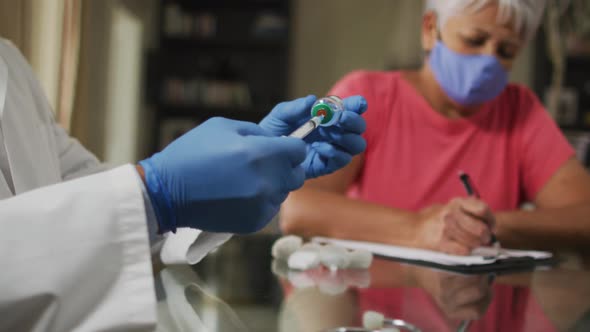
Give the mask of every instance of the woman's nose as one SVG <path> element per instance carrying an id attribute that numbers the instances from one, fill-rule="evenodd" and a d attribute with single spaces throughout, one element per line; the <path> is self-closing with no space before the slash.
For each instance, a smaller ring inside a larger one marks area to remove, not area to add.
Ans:
<path id="1" fill-rule="evenodd" d="M 482 54 L 493 56 L 494 56 L 498 55 L 496 53 L 497 47 L 496 43 L 492 41 L 488 41 L 482 48 Z"/>

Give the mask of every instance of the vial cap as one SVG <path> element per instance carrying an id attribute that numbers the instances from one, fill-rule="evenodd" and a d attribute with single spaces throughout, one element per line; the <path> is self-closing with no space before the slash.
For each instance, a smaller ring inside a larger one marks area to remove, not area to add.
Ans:
<path id="1" fill-rule="evenodd" d="M 325 124 L 330 123 L 330 122 L 334 116 L 334 112 L 331 107 L 327 104 L 323 103 L 319 103 L 312 108 L 312 112 L 311 113 L 312 117 L 319 116 L 324 116 L 322 121 L 321 124 Z"/>

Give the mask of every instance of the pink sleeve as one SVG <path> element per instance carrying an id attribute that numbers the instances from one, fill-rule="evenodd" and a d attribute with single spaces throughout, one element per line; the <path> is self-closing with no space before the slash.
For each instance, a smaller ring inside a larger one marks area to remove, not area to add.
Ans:
<path id="1" fill-rule="evenodd" d="M 368 88 L 366 85 L 367 78 L 367 72 L 363 71 L 353 71 L 345 76 L 337 82 L 329 91 L 328 95 L 336 95 L 342 98 L 349 97 L 355 95 L 362 95 L 367 92 Z"/>
<path id="2" fill-rule="evenodd" d="M 575 156 L 575 152 L 558 127 L 535 95 L 528 89 L 521 87 L 519 93 L 520 106 L 518 110 L 519 114 L 516 126 L 517 134 L 519 136 L 520 148 L 519 152 L 520 168 L 521 187 L 527 201 L 534 201 L 537 195 L 553 175 L 570 159 Z"/>
<path id="3" fill-rule="evenodd" d="M 329 92 L 328 95 L 335 95 L 344 98 L 357 95 L 363 96 L 367 101 L 367 111 L 363 114 L 363 118 L 367 121 L 367 128 L 363 136 L 367 142 L 367 149 L 369 149 L 374 141 L 374 136 L 379 132 L 376 110 L 377 110 L 375 106 L 378 101 L 374 99 L 374 93 L 371 86 L 371 73 L 367 71 L 353 71 L 345 76 L 334 85 Z"/>

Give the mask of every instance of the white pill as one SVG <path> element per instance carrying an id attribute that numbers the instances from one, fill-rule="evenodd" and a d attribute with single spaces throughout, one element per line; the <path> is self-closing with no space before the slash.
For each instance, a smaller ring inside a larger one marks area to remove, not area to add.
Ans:
<path id="1" fill-rule="evenodd" d="M 273 259 L 271 265 L 271 269 L 274 274 L 282 278 L 287 278 L 288 276 L 289 269 L 286 261 L 284 260 Z"/>
<path id="2" fill-rule="evenodd" d="M 350 263 L 348 268 L 353 269 L 368 269 L 372 263 L 373 257 L 372 253 L 366 250 L 353 250 L 347 253 L 349 257 Z"/>
<path id="3" fill-rule="evenodd" d="M 323 265 L 331 270 L 344 269 L 348 268 L 350 261 L 347 250 L 343 247 L 332 245 L 325 245 L 320 250 L 320 260 Z"/>
<path id="4" fill-rule="evenodd" d="M 327 278 L 329 279 L 323 279 L 318 282 L 318 287 L 321 293 L 334 296 L 334 295 L 338 295 L 343 293 L 347 291 L 348 288 L 346 284 L 345 284 L 341 281 L 337 279 Z"/>
<path id="5" fill-rule="evenodd" d="M 311 251 L 303 250 L 298 250 L 291 255 L 288 259 L 288 265 L 290 269 L 302 270 L 306 270 L 315 268 L 319 265 L 320 261 L 319 254 L 315 252 Z"/>
<path id="6" fill-rule="evenodd" d="M 402 332 L 397 328 L 393 327 L 389 327 L 387 328 L 383 328 L 379 331 L 382 332 Z"/>
<path id="7" fill-rule="evenodd" d="M 364 288 L 368 288 L 371 283 L 371 276 L 368 270 L 364 269 L 349 269 L 343 272 L 343 278 L 345 282 L 349 287 Z"/>
<path id="8" fill-rule="evenodd" d="M 382 328 L 384 323 L 385 318 L 383 314 L 373 311 L 366 311 L 363 315 L 363 327 L 366 329 L 373 330 L 377 330 Z"/>
<path id="9" fill-rule="evenodd" d="M 303 241 L 301 237 L 292 235 L 282 237 L 275 242 L 272 247 L 271 253 L 273 258 L 279 259 L 286 260 L 297 250 L 302 246 Z"/>
<path id="10" fill-rule="evenodd" d="M 288 279 L 289 281 L 295 288 L 300 289 L 308 288 L 316 286 L 315 282 L 312 277 L 304 272 L 298 271 L 289 271 L 288 275 Z"/>
<path id="11" fill-rule="evenodd" d="M 299 249 L 301 250 L 314 251 L 319 253 L 319 252 L 323 246 L 317 243 L 311 242 L 310 242 L 303 244 L 303 246 Z"/>

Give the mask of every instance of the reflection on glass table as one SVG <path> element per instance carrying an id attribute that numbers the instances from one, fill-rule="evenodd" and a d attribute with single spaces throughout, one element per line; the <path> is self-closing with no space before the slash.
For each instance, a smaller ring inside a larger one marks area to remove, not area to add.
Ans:
<path id="1" fill-rule="evenodd" d="M 169 267 L 159 273 L 158 283 L 160 331 L 274 331 L 287 332 L 336 330 L 341 327 L 354 327 L 363 332 L 363 314 L 368 311 L 374 311 L 388 318 L 399 319 L 416 326 L 422 331 L 512 331 L 516 332 L 541 331 L 590 331 L 590 270 L 582 260 L 567 260 L 561 265 L 549 270 L 541 270 L 494 276 L 486 275 L 463 275 L 376 259 L 369 270 L 348 270 L 330 271 L 322 268 L 303 272 L 290 270 L 285 266 L 271 260 L 270 249 L 274 238 L 269 236 L 237 237 L 198 265 Z"/>
<path id="2" fill-rule="evenodd" d="M 174 266 L 161 271 L 159 282 L 166 294 L 166 301 L 159 303 L 158 311 L 160 323 L 160 330 L 169 331 L 243 331 L 249 330 L 229 305 L 217 297 L 212 290 L 207 288 L 190 267 L 184 266 Z"/>

